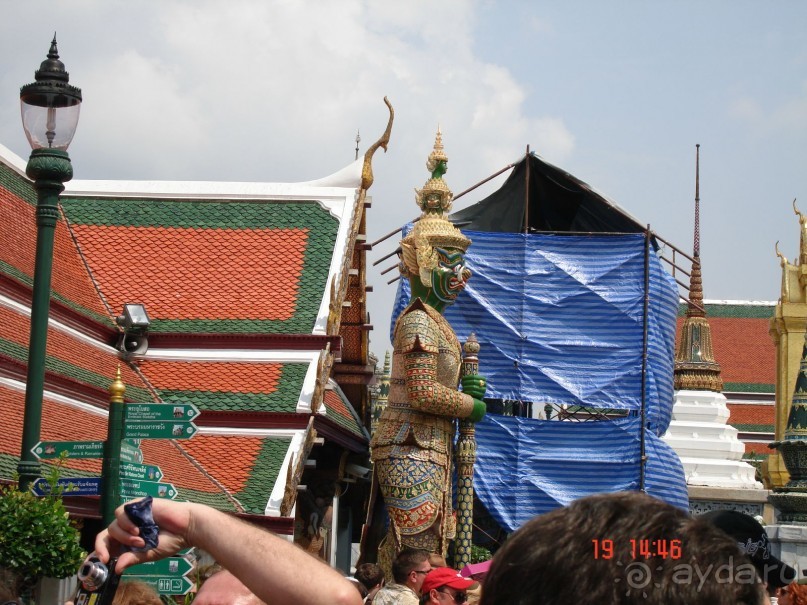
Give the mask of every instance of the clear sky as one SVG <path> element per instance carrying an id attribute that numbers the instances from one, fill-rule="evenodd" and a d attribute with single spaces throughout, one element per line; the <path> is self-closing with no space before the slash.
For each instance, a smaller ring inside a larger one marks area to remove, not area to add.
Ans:
<path id="1" fill-rule="evenodd" d="M 621 1 L 381 1 L 161 0 L 147 1 L 91 0 L 18 2 L 5 0 L 0 25 L 0 142 L 24 158 L 30 153 L 19 121 L 18 88 L 31 80 L 56 30 L 62 59 L 85 98 L 78 132 L 70 151 L 77 179 L 308 181 L 334 172 L 353 160 L 356 131 L 361 131 L 361 152 L 380 135 L 386 124 L 385 94 L 397 112 L 388 154 L 377 153 L 368 228 L 371 242 L 416 216 L 413 191 L 427 179 L 425 163 L 439 123 L 450 164 L 445 179 L 456 193 L 523 156 L 526 146 L 596 188 L 678 247 L 691 252 L 696 143 L 701 143 L 701 226 L 705 297 L 712 299 L 776 300 L 780 290 L 775 241 L 790 260 L 797 254 L 799 231 L 791 200 L 807 214 L 807 3 L 799 0 Z M 378 273 L 389 261 L 369 273 L 373 351 L 383 360 L 393 289 Z M 371 262 L 395 249 L 396 237 L 368 255 Z M 455 210 L 472 204 L 491 189 L 458 199 Z"/>

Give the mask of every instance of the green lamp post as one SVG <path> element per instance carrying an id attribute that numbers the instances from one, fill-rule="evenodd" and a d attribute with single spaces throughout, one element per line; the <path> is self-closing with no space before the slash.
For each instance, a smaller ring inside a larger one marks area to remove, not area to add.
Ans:
<path id="1" fill-rule="evenodd" d="M 22 442 L 18 468 L 20 490 L 27 489 L 40 474 L 40 465 L 32 450 L 40 438 L 46 350 L 55 228 L 58 218 L 58 200 L 66 182 L 72 178 L 72 166 L 66 150 L 75 134 L 82 99 L 80 89 L 69 85 L 69 75 L 59 58 L 55 35 L 47 56 L 35 74 L 35 82 L 23 86 L 20 91 L 21 111 L 23 126 L 32 150 L 25 172 L 33 180 L 37 195 L 37 234 L 31 309 L 31 321 Z"/>

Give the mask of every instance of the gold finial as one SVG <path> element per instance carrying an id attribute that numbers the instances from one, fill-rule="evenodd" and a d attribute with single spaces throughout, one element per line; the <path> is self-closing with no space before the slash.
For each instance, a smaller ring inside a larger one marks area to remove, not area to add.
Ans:
<path id="1" fill-rule="evenodd" d="M 123 403 L 126 387 L 122 380 L 120 363 L 118 365 L 115 378 L 108 390 L 110 397 L 110 403 Z"/>
<path id="2" fill-rule="evenodd" d="M 466 357 L 471 356 L 476 357 L 480 350 L 480 345 L 478 341 L 474 332 L 471 332 L 467 339 L 463 345 L 463 350 Z"/>

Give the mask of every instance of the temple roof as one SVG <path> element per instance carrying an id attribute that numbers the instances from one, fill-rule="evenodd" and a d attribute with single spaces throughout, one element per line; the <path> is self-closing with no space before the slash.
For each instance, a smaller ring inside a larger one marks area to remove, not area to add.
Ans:
<path id="1" fill-rule="evenodd" d="M 68 195 L 61 202 L 72 233 L 103 299 L 115 312 L 133 300 L 146 305 L 154 332 L 224 333 L 310 333 L 314 330 L 326 290 L 340 222 L 316 201 L 266 200 L 237 201 L 233 200 L 119 199 L 74 197 Z"/>
<path id="2" fill-rule="evenodd" d="M 326 178 L 304 183 L 267 183 L 70 181 L 61 199 L 62 217 L 56 229 L 44 407 L 41 439 L 63 441 L 104 440 L 109 386 L 120 363 L 126 402 L 193 402 L 201 411 L 198 433 L 190 441 L 143 440 L 144 463 L 159 465 L 181 497 L 245 514 L 279 516 L 289 470 L 298 469 L 312 430 L 353 452 L 366 452 L 368 436 L 351 402 L 335 384 L 328 387 L 328 371 L 340 342 L 331 293 L 347 282 L 347 262 L 362 207 L 357 203 L 362 167 L 361 160 Z M 0 434 L 0 481 L 12 481 L 20 448 L 36 223 L 36 195 L 24 171 L 24 162 L 0 145 L 0 222 L 4 244 L 0 248 L 0 413 L 8 429 Z M 119 333 L 114 320 L 126 303 L 143 303 L 151 319 L 148 351 L 125 361 L 115 347 Z M 70 476 L 91 476 L 100 473 L 100 460 L 67 460 Z"/>

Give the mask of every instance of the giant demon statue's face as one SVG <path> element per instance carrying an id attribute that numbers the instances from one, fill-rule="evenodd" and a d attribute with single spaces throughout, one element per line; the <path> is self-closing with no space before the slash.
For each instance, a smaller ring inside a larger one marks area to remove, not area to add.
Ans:
<path id="1" fill-rule="evenodd" d="M 441 301 L 447 304 L 451 304 L 465 287 L 468 280 L 471 276 L 471 272 L 464 265 L 464 253 L 455 249 L 434 248 L 438 255 L 438 264 L 432 271 L 432 286 L 435 296 Z"/>

